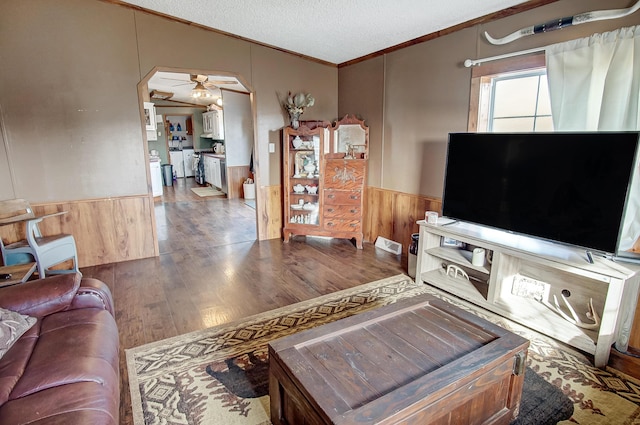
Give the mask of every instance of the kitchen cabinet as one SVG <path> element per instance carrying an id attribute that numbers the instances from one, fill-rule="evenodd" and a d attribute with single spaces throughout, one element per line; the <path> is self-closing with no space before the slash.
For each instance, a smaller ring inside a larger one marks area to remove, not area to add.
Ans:
<path id="1" fill-rule="evenodd" d="M 202 136 L 208 136 L 206 135 L 211 134 L 214 124 L 213 123 L 215 119 L 215 115 L 216 115 L 215 111 L 210 111 L 206 112 L 203 112 L 202 117 L 203 128 L 203 132 L 206 133 Z"/>
<path id="2" fill-rule="evenodd" d="M 145 126 L 146 130 L 155 132 L 156 128 L 156 123 L 155 119 L 156 119 L 155 105 L 150 102 L 143 102 L 144 110 Z"/>
<path id="3" fill-rule="evenodd" d="M 202 117 L 203 123 L 203 130 L 204 132 L 203 137 L 210 138 L 216 140 L 224 140 L 223 110 L 212 110 L 203 113 Z"/>
<path id="4" fill-rule="evenodd" d="M 147 136 L 147 141 L 157 141 L 156 118 L 156 111 L 154 103 L 148 102 L 144 102 L 144 113 L 145 125 Z"/>
<path id="5" fill-rule="evenodd" d="M 184 158 L 182 151 L 170 151 L 170 162 L 173 166 L 174 172 L 177 178 L 185 177 Z"/>
<path id="6" fill-rule="evenodd" d="M 216 157 L 209 155 L 204 155 L 205 181 L 213 186 L 221 189 L 223 188 L 222 175 L 222 164 L 220 159 Z"/>
<path id="7" fill-rule="evenodd" d="M 204 155 L 204 175 L 205 183 L 213 184 L 212 171 L 213 173 L 212 161 L 212 157 L 208 155 Z"/>
<path id="8" fill-rule="evenodd" d="M 218 158 L 214 158 L 213 167 L 213 173 L 214 185 L 219 188 L 222 188 L 221 171 L 221 166 L 220 159 Z"/>
<path id="9" fill-rule="evenodd" d="M 182 150 L 183 154 L 183 157 L 185 173 L 185 177 L 192 177 L 195 175 L 195 171 L 193 167 L 193 163 L 194 151 L 193 149 L 184 149 Z"/>

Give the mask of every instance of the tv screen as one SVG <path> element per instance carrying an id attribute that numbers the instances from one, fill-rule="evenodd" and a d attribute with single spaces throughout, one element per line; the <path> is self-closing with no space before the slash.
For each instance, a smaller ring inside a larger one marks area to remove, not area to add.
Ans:
<path id="1" fill-rule="evenodd" d="M 638 132 L 558 133 L 450 133 L 449 139 L 443 198 L 443 215 L 450 218 L 488 226 L 513 232 L 578 246 L 606 253 L 616 253 L 627 195 L 633 171 L 639 136 Z"/>

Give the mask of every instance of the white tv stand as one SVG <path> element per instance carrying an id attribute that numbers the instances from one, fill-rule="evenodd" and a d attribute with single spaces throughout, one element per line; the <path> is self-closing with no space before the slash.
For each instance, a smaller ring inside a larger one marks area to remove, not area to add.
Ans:
<path id="1" fill-rule="evenodd" d="M 431 225 L 419 220 L 420 232 L 415 282 L 429 284 L 528 327 L 593 355 L 595 367 L 603 367 L 607 364 L 612 343 L 622 351 L 626 351 L 633 322 L 640 283 L 639 268 L 628 264 L 621 264 L 593 255 L 594 264 L 588 262 L 586 251 L 566 246 L 458 221 L 449 225 Z M 539 300 L 513 289 L 514 280 L 522 277 L 542 283 L 547 292 L 541 298 L 554 306 L 553 295 L 557 297 L 560 307 L 571 318 L 570 313 L 561 298 L 562 290 L 570 290 L 569 300 L 583 323 L 594 323 L 586 314 L 591 299 L 601 323 L 594 329 L 584 329 L 566 320 Z M 441 245 L 444 238 L 452 239 L 474 247 L 483 248 L 492 255 L 491 261 L 480 267 L 471 264 L 471 253 L 461 248 Z M 466 271 L 470 279 L 448 275 L 446 269 L 447 265 L 455 265 Z"/>

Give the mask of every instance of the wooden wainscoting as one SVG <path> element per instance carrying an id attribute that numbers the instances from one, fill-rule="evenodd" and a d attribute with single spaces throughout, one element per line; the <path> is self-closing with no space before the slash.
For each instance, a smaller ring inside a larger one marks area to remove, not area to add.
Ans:
<path id="1" fill-rule="evenodd" d="M 259 228 L 258 240 L 276 239 L 282 237 L 283 217 L 282 208 L 283 204 L 282 191 L 282 185 L 276 185 L 274 186 L 262 186 L 258 188 L 260 192 L 259 196 L 261 201 L 257 203 L 257 214 L 259 223 L 258 230 Z"/>
<path id="2" fill-rule="evenodd" d="M 411 242 L 411 234 L 419 232 L 416 221 L 423 219 L 426 210 L 441 211 L 441 199 L 371 187 L 366 187 L 365 191 L 363 223 L 364 240 L 373 243 L 379 235 L 403 244 L 403 252 L 407 252 L 409 246 Z M 260 240 L 271 239 L 282 237 L 282 186 L 276 186 L 260 187 L 262 203 L 258 207 L 258 218 L 260 222 Z"/>
<path id="3" fill-rule="evenodd" d="M 79 267 L 85 267 L 156 256 L 158 252 L 153 205 L 153 199 L 147 195 L 38 204 L 31 204 L 37 215 L 67 210 L 67 214 L 43 220 L 38 226 L 44 235 L 62 233 L 73 234 L 78 250 Z M 0 236 L 6 243 L 24 239 L 24 226 L 0 226 Z"/>
<path id="4" fill-rule="evenodd" d="M 367 187 L 365 197 L 364 232 L 364 239 L 372 243 L 380 236 L 401 243 L 403 247 L 403 252 L 407 253 L 411 240 L 411 234 L 418 232 L 419 228 L 415 221 L 424 219 L 425 211 L 436 211 L 440 214 L 442 206 L 441 199 L 405 193 L 373 187 Z"/>
<path id="5" fill-rule="evenodd" d="M 249 165 L 244 166 L 235 166 L 227 167 L 227 178 L 228 188 L 227 199 L 236 199 L 244 197 L 243 188 L 243 184 L 250 175 Z"/>

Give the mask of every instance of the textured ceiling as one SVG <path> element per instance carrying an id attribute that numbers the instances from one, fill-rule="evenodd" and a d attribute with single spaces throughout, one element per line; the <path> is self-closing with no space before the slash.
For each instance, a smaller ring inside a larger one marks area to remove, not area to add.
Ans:
<path id="1" fill-rule="evenodd" d="M 285 50 L 335 64 L 343 63 L 482 16 L 526 2 L 526 0 L 309 0 L 303 1 L 277 0 L 126 0 L 123 2 L 168 15 Z"/>

